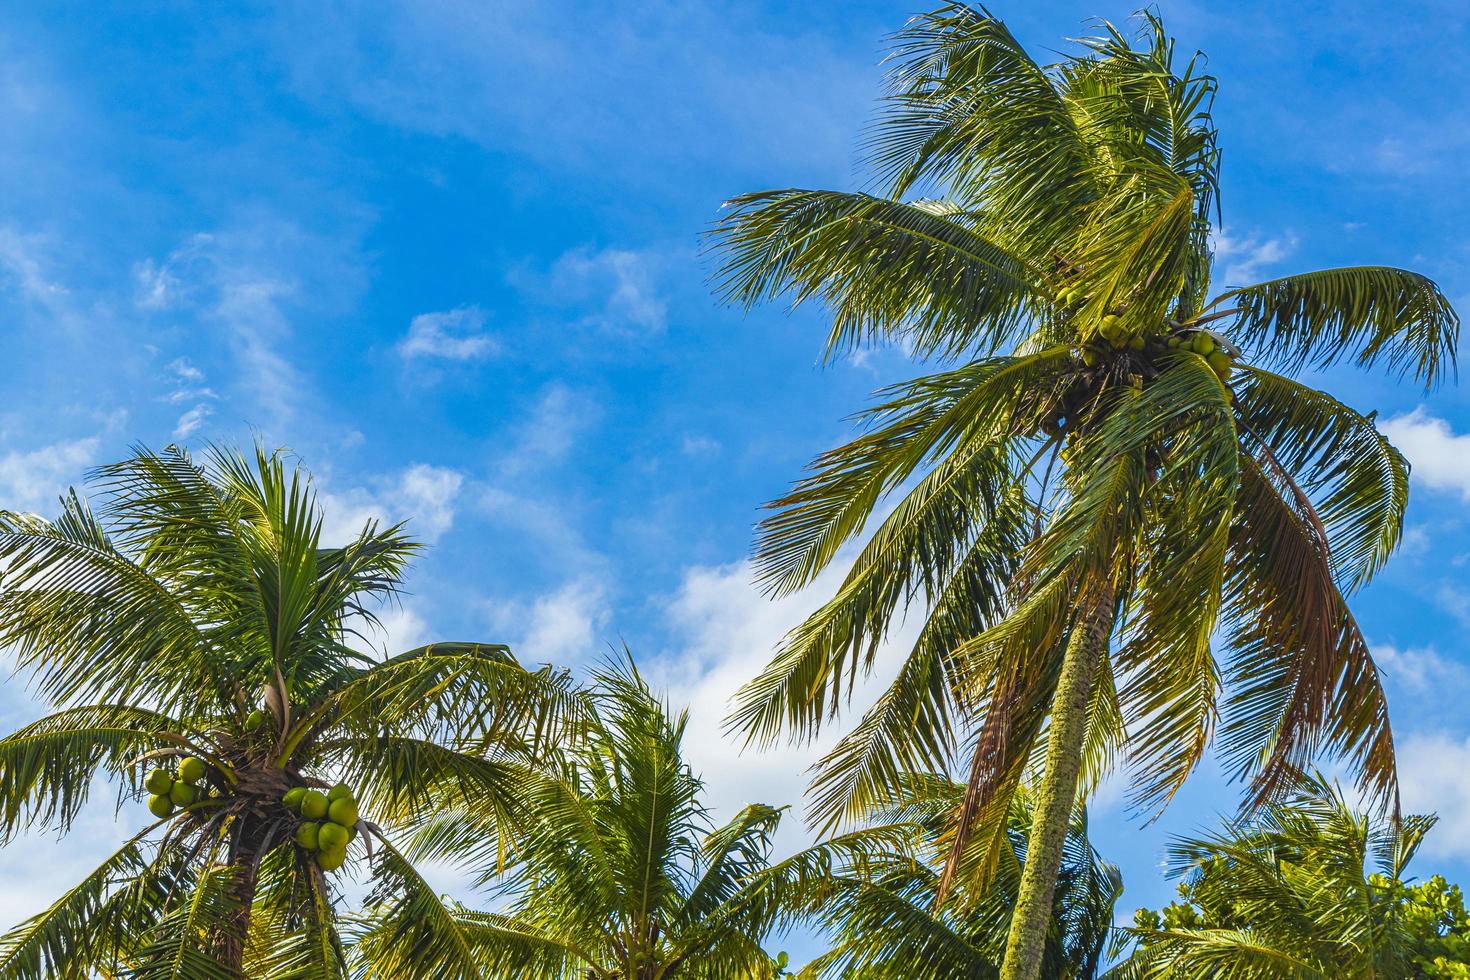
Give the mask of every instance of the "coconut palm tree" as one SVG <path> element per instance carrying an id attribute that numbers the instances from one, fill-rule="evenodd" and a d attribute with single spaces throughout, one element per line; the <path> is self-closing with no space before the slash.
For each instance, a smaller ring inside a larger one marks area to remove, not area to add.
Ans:
<path id="1" fill-rule="evenodd" d="M 1337 786 L 1317 775 L 1306 778 L 1291 798 L 1268 806 L 1248 819 L 1229 821 L 1219 834 L 1173 842 L 1169 848 L 1170 873 L 1181 878 L 1181 900 L 1158 912 L 1140 909 L 1136 919 L 1137 950 L 1127 962 L 1108 975 L 1111 980 L 1154 978 L 1342 978 L 1470 976 L 1470 963 L 1460 958 L 1470 947 L 1470 925 L 1461 896 L 1438 876 L 1418 885 L 1410 883 L 1406 868 L 1436 819 L 1432 816 L 1408 816 L 1398 825 L 1355 809 Z"/>
<path id="2" fill-rule="evenodd" d="M 500 908 L 481 912 L 441 898 L 403 863 L 399 881 L 389 880 L 367 903 L 376 913 L 355 948 L 368 979 L 428 976 L 468 980 L 489 976 L 530 980 L 753 980 L 777 975 L 786 958 L 768 956 L 761 942 L 782 917 L 786 896 L 777 888 L 751 894 L 744 882 L 765 866 L 783 810 L 750 804 L 726 824 L 714 826 L 701 800 L 703 785 L 680 755 L 688 713 L 670 714 L 629 662 L 595 674 L 587 697 L 594 709 L 584 729 L 565 748 L 557 764 L 525 777 L 518 807 L 504 820 L 468 799 L 462 808 L 437 813 L 419 828 L 412 854 L 456 861 L 476 871 L 475 886 L 491 886 Z"/>
<path id="3" fill-rule="evenodd" d="M 966 788 L 943 777 L 912 775 L 899 782 L 889 802 L 871 809 L 867 827 L 816 845 L 755 876 L 787 895 L 802 894 L 798 917 L 825 929 L 834 939 L 833 947 L 802 970 L 799 977 L 842 977 L 851 980 L 944 980 L 955 977 L 997 977 L 1025 856 L 1025 843 L 1033 812 L 1027 792 L 1014 796 L 1007 826 L 1008 848 L 990 888 L 974 894 L 961 883 L 939 901 L 937 891 L 948 846 L 946 838 L 954 811 L 962 802 Z M 1086 811 L 1078 806 L 1069 827 L 1043 955 L 1043 976 L 1060 980 L 1088 980 L 1097 976 L 1112 928 L 1113 907 L 1123 888 L 1117 868 L 1103 861 L 1088 841 Z"/>
<path id="4" fill-rule="evenodd" d="M 481 801 L 509 798 L 515 765 L 558 729 L 574 702 L 564 676 L 524 670 L 502 645 L 438 643 L 385 659 L 372 656 L 362 631 L 375 623 L 373 602 L 392 598 L 415 547 L 400 528 L 369 525 L 341 547 L 322 545 L 322 515 L 307 477 L 278 454 L 209 451 L 200 461 L 172 446 L 160 454 L 144 450 L 99 472 L 99 509 L 71 491 L 56 519 L 0 512 L 0 639 L 55 711 L 0 740 L 0 834 L 6 842 L 28 829 L 70 830 L 99 777 L 118 786 L 120 820 L 142 827 L 60 900 L 0 937 L 0 979 L 106 976 L 142 978 L 344 977 L 333 874 L 344 862 L 374 876 L 361 851 L 394 854 L 379 825 L 468 794 Z M 314 802 L 291 803 L 333 787 L 331 820 L 315 825 Z M 335 821 L 342 847 L 327 847 L 326 824 Z M 312 851 L 300 843 L 309 823 Z"/>
<path id="5" fill-rule="evenodd" d="M 869 344 L 896 343 L 937 370 L 884 391 L 860 438 L 824 454 L 760 527 L 755 559 L 762 582 L 775 595 L 802 589 L 875 521 L 836 596 L 789 635 L 765 670 L 741 691 L 732 724 L 758 743 L 814 737 L 835 715 L 896 621 L 913 605 L 926 609 L 924 627 L 891 686 L 818 767 L 812 793 L 823 827 L 854 819 L 904 771 L 944 771 L 967 735 L 974 738 L 944 892 L 961 863 L 985 876 L 1006 849 L 1005 818 L 1033 747 L 1044 743 L 1045 768 L 1005 967 L 1007 980 L 1034 979 L 1072 801 L 1126 748 L 1137 805 L 1157 811 L 1187 777 L 1218 733 L 1232 769 L 1252 778 L 1251 801 L 1266 800 L 1319 749 L 1340 756 L 1378 799 L 1395 798 L 1393 740 L 1377 670 L 1344 598 L 1371 578 L 1398 544 L 1408 484 L 1405 461 L 1367 417 L 1294 377 L 1347 360 L 1433 385 L 1453 367 L 1459 320 L 1436 286 L 1421 274 L 1380 266 L 1320 270 L 1248 285 L 1211 283 L 1220 149 L 1210 111 L 1217 85 L 1194 58 L 1182 63 L 1158 19 L 1146 14 L 1138 43 L 1113 28 L 1045 68 L 985 9 L 953 4 L 913 20 L 896 38 L 889 99 L 868 143 L 880 194 L 783 188 L 737 197 L 713 231 L 720 292 L 745 307 L 782 295 L 825 303 L 833 313 L 828 356 Z"/>

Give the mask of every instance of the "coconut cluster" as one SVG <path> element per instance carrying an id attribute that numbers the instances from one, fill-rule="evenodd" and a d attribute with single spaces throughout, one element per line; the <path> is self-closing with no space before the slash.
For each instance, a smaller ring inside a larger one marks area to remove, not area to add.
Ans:
<path id="1" fill-rule="evenodd" d="M 161 819 L 171 816 L 177 808 L 186 808 L 197 802 L 204 794 L 199 785 L 207 772 L 205 762 L 193 756 L 182 759 L 175 771 L 160 768 L 149 772 L 144 784 L 150 795 L 147 806 L 152 814 Z"/>
<path id="2" fill-rule="evenodd" d="M 1178 349 L 1188 349 L 1205 358 L 1222 380 L 1228 380 L 1234 368 L 1235 356 L 1231 349 L 1224 344 L 1212 333 L 1206 330 L 1196 330 L 1190 332 L 1172 335 L 1168 341 L 1168 347 Z"/>
<path id="3" fill-rule="evenodd" d="M 357 834 L 359 814 L 354 794 L 348 786 L 339 783 L 326 792 L 302 786 L 294 787 L 285 793 L 281 801 L 284 808 L 300 818 L 294 835 L 299 846 L 313 854 L 319 867 L 326 872 L 337 871 L 345 861 L 347 846 Z"/>

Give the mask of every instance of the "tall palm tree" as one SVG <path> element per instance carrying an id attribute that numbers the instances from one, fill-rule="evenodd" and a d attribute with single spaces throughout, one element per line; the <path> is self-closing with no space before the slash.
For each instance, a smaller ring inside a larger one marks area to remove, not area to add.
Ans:
<path id="1" fill-rule="evenodd" d="M 1217 83 L 1192 59 L 1181 65 L 1160 22 L 1147 14 L 1138 44 L 1111 28 L 1056 64 L 1041 67 L 985 9 L 953 4 L 913 20 L 896 38 L 889 99 L 868 145 L 881 194 L 783 188 L 737 197 L 713 231 L 722 294 L 745 307 L 782 295 L 827 303 L 834 316 L 826 353 L 891 342 L 944 368 L 889 390 L 862 418 L 868 433 L 827 453 L 761 525 L 755 558 L 763 584 L 777 595 L 807 586 L 870 521 L 878 521 L 834 598 L 789 635 L 764 672 L 741 691 L 733 724 L 757 742 L 815 736 L 911 604 L 928 609 L 923 629 L 891 687 L 820 765 L 812 791 L 824 827 L 855 818 L 903 772 L 944 770 L 966 734 L 975 738 L 945 889 L 962 863 L 984 875 L 1005 851 L 1005 816 L 1032 747 L 1045 740 L 1045 769 L 1005 966 L 1007 980 L 1034 980 L 1072 801 L 1126 747 L 1139 806 L 1163 807 L 1220 731 L 1227 762 L 1253 780 L 1251 800 L 1267 799 L 1319 749 L 1340 755 L 1376 797 L 1395 798 L 1393 738 L 1377 671 L 1344 597 L 1371 579 L 1398 543 L 1408 484 L 1406 462 L 1365 416 L 1292 376 L 1347 359 L 1433 385 L 1453 366 L 1459 319 L 1433 282 L 1408 270 L 1374 266 L 1317 271 L 1214 291 L 1210 223 L 1217 213 L 1219 147 L 1210 111 Z"/>
<path id="2" fill-rule="evenodd" d="M 1108 975 L 1111 980 L 1296 977 L 1310 980 L 1470 975 L 1470 963 L 1442 956 L 1452 931 L 1461 949 L 1467 948 L 1470 928 L 1462 901 L 1438 879 L 1417 886 L 1408 882 L 1407 866 L 1436 819 L 1432 816 L 1408 816 L 1399 824 L 1377 820 L 1353 807 L 1338 787 L 1315 775 L 1306 779 L 1290 799 L 1269 806 L 1249 819 L 1230 821 L 1218 835 L 1174 841 L 1169 848 L 1170 873 L 1182 878 L 1180 900 L 1159 913 L 1140 909 L 1134 931 L 1140 945 L 1130 960 Z"/>
<path id="3" fill-rule="evenodd" d="M 953 811 L 962 803 L 965 787 L 942 777 L 913 775 L 900 782 L 888 803 L 872 808 L 867 827 L 820 843 L 755 876 L 754 884 L 767 881 L 788 896 L 800 894 L 799 917 L 824 928 L 834 939 L 833 947 L 802 970 L 799 977 L 842 977 L 851 980 L 944 980 L 955 977 L 997 977 L 1024 861 L 1026 837 L 1034 811 L 1027 793 L 1016 794 L 1007 825 L 1008 848 L 990 888 L 975 894 L 961 884 L 939 901 L 937 892 L 947 847 L 946 835 Z M 1069 827 L 1043 954 L 1043 974 L 1057 980 L 1090 980 L 1098 975 L 1112 930 L 1113 907 L 1123 888 L 1117 868 L 1103 861 L 1088 841 L 1086 811 L 1078 806 Z"/>
<path id="4" fill-rule="evenodd" d="M 587 696 L 594 709 L 581 734 L 564 749 L 559 763 L 525 774 L 518 805 L 507 819 L 498 819 L 472 799 L 425 820 L 415 840 L 415 855 L 456 861 L 478 871 L 477 886 L 490 886 L 500 902 L 497 911 L 479 911 L 441 898 L 418 879 L 406 887 L 391 881 L 368 901 L 376 913 L 355 948 L 368 979 L 425 976 L 472 980 L 488 976 L 534 980 L 751 980 L 775 976 L 785 963 L 766 954 L 761 941 L 781 919 L 787 898 L 779 888 L 751 892 L 745 882 L 765 866 L 783 810 L 751 804 L 725 825 L 714 827 L 701 800 L 703 786 L 681 757 L 688 712 L 671 715 L 630 664 L 597 674 Z"/>
<path id="5" fill-rule="evenodd" d="M 146 450 L 99 472 L 100 506 L 96 512 L 73 490 L 54 519 L 0 512 L 0 644 L 15 650 L 20 667 L 58 710 L 0 740 L 0 834 L 6 842 L 27 829 L 69 830 L 99 776 L 119 786 L 118 814 L 147 824 L 56 903 L 0 937 L 0 979 L 106 976 L 140 978 L 345 977 L 332 873 L 345 861 L 375 875 L 345 838 L 359 832 L 367 853 L 396 854 L 379 825 L 453 798 L 508 799 L 514 788 L 505 771 L 558 729 L 572 702 L 565 676 L 523 670 L 502 645 L 440 643 L 381 660 L 362 652 L 375 601 L 392 597 L 415 547 L 398 527 L 368 526 L 341 548 L 321 545 L 322 516 L 308 479 L 277 454 L 211 451 L 200 461 L 173 447 L 158 455 Z M 340 779 L 358 805 L 332 811 L 345 847 L 336 859 L 297 843 L 315 803 L 293 809 L 283 798 L 328 789 Z M 149 768 L 175 766 L 183 780 L 143 810 L 141 792 L 169 790 Z"/>

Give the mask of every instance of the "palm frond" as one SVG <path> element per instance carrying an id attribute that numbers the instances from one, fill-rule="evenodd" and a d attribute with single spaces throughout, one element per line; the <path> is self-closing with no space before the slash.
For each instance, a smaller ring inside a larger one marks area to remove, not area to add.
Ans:
<path id="1" fill-rule="evenodd" d="M 1327 367 L 1348 356 L 1364 368 L 1382 361 L 1396 376 L 1411 377 L 1430 388 L 1455 367 L 1460 319 L 1434 282 L 1422 275 L 1397 268 L 1371 266 L 1322 270 L 1275 279 L 1222 293 L 1207 309 L 1220 306 L 1237 311 L 1232 336 L 1250 351 L 1253 362 L 1290 372 L 1305 367 Z"/>
<path id="2" fill-rule="evenodd" d="M 942 202 L 909 203 L 856 193 L 787 189 L 743 195 L 732 201 L 710 235 L 711 247 L 724 255 L 715 288 L 727 300 L 746 309 L 789 293 L 793 307 L 816 298 L 831 308 L 834 317 L 825 356 L 832 357 L 879 340 L 901 343 L 921 355 L 988 354 L 1012 337 L 1049 294 L 1038 272 L 988 237 L 969 214 Z"/>
<path id="3" fill-rule="evenodd" d="M 1285 377 L 1252 367 L 1236 387 L 1237 407 L 1249 441 L 1259 441 L 1307 495 L 1326 535 L 1334 576 L 1349 593 L 1363 586 L 1381 569 L 1400 541 L 1409 488 L 1409 463 L 1370 420 L 1327 394 Z"/>

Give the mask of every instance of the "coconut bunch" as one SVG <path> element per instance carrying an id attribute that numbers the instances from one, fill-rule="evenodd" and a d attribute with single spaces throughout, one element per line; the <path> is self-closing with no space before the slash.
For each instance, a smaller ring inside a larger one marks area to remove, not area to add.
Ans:
<path id="1" fill-rule="evenodd" d="M 337 871 L 345 863 L 347 847 L 358 832 L 359 813 L 354 794 L 347 785 L 339 783 L 326 792 L 304 786 L 293 787 L 284 794 L 280 802 L 290 812 L 299 818 L 295 831 L 296 842 L 301 848 L 315 856 L 316 863 L 325 872 Z"/>
<path id="2" fill-rule="evenodd" d="M 177 808 L 187 808 L 200 800 L 205 792 L 199 787 L 208 769 L 203 761 L 192 756 L 183 758 L 175 771 L 162 768 L 152 770 L 145 779 L 144 785 L 150 795 L 147 805 L 153 815 L 161 819 L 169 818 Z"/>
<path id="3" fill-rule="evenodd" d="M 1233 371 L 1238 350 L 1212 331 L 1200 329 L 1171 335 L 1168 340 L 1168 347 L 1183 350 L 1189 350 L 1206 359 L 1222 380 L 1228 380 Z"/>

